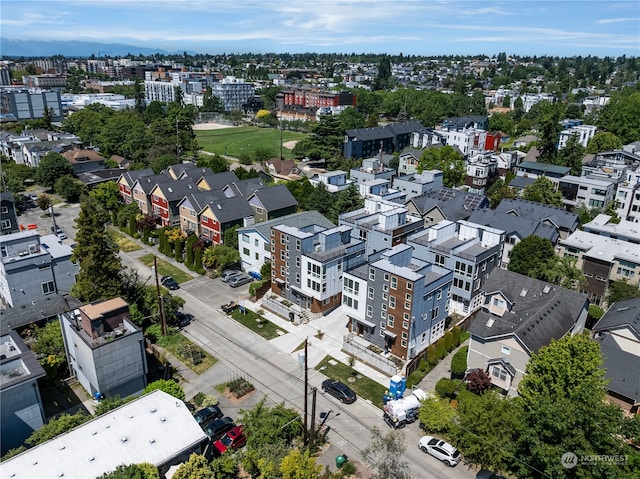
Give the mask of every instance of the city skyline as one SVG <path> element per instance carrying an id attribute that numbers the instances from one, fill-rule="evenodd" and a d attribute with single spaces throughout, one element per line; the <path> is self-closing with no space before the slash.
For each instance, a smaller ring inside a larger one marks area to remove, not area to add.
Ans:
<path id="1" fill-rule="evenodd" d="M 3 37 L 10 40 L 55 41 L 77 41 L 126 44 L 141 48 L 152 48 L 175 52 L 190 51 L 207 54 L 232 53 L 381 53 L 411 55 L 495 55 L 502 51 L 510 55 L 599 56 L 638 56 L 640 52 L 640 5 L 638 1 L 584 1 L 575 0 L 553 1 L 478 2 L 443 0 L 391 2 L 387 0 L 366 0 L 273 2 L 264 0 L 228 1 L 139 0 L 135 2 L 119 0 L 92 1 L 86 0 L 44 0 L 32 2 L 5 0 L 0 19 Z"/>

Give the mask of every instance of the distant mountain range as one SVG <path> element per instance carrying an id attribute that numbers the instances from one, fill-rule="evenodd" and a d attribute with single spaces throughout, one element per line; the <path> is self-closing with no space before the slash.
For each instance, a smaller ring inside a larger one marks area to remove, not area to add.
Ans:
<path id="1" fill-rule="evenodd" d="M 66 57 L 91 57 L 91 55 L 98 57 L 110 56 L 113 57 L 124 56 L 128 54 L 137 55 L 141 54 L 145 56 L 156 54 L 182 54 L 184 50 L 173 52 L 167 52 L 166 50 L 134 46 L 125 44 L 90 42 L 80 41 L 50 41 L 16 40 L 0 37 L 0 56 L 5 57 L 47 57 L 55 55 L 62 55 Z M 195 52 L 187 51 L 189 55 Z"/>

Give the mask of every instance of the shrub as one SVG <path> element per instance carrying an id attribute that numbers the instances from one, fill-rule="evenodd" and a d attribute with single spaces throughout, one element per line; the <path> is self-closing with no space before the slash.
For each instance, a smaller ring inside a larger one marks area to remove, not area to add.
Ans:
<path id="1" fill-rule="evenodd" d="M 424 372 L 425 371 L 427 370 L 427 362 L 425 358 L 423 357 L 420 361 L 419 365 L 419 369 Z"/>
<path id="2" fill-rule="evenodd" d="M 467 366 L 467 359 L 468 347 L 466 346 L 459 350 L 455 353 L 452 359 L 451 368 L 451 372 L 452 378 L 462 379 L 466 370 Z"/>
<path id="3" fill-rule="evenodd" d="M 427 351 L 426 357 L 427 359 L 427 363 L 432 366 L 436 364 L 437 360 L 436 355 L 436 349 L 435 345 L 432 344 L 428 346 Z"/>
<path id="4" fill-rule="evenodd" d="M 445 347 L 444 340 L 445 339 L 441 338 L 436 342 L 435 346 L 436 350 L 436 356 L 437 360 L 441 360 L 445 357 L 447 352 Z"/>
<path id="5" fill-rule="evenodd" d="M 480 369 L 476 369 L 470 373 L 467 377 L 467 389 L 471 392 L 478 395 L 482 394 L 485 391 L 490 388 L 491 384 L 491 380 L 488 374 L 484 370 Z"/>
<path id="6" fill-rule="evenodd" d="M 161 390 L 181 400 L 185 400 L 185 394 L 183 388 L 176 382 L 172 380 L 167 380 L 161 379 L 153 382 L 147 385 L 144 391 L 145 394 L 152 391 L 157 390 Z"/>
<path id="7" fill-rule="evenodd" d="M 460 345 L 461 341 L 461 331 L 459 327 L 455 326 L 452 331 L 453 343 L 453 347 L 457 347 Z"/>
<path id="8" fill-rule="evenodd" d="M 436 384 L 435 388 L 436 392 L 440 397 L 445 398 L 451 398 L 455 397 L 456 391 L 458 387 L 458 381 L 446 378 L 441 378 Z"/>
<path id="9" fill-rule="evenodd" d="M 453 336 L 451 331 L 446 331 L 443 338 L 444 346 L 445 350 L 448 352 L 452 351 L 453 345 Z"/>

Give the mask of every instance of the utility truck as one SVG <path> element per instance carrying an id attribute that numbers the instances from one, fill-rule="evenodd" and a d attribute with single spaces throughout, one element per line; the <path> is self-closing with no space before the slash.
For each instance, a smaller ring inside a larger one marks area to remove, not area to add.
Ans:
<path id="1" fill-rule="evenodd" d="M 388 425 L 395 429 L 402 428 L 407 424 L 418 420 L 418 412 L 422 401 L 428 397 L 428 393 L 421 389 L 417 388 L 412 390 L 410 394 L 398 399 L 386 401 L 383 407 L 384 414 L 383 418 Z"/>

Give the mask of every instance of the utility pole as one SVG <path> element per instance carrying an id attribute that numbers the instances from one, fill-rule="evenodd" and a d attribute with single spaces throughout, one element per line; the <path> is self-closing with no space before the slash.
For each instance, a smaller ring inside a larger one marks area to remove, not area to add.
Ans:
<path id="1" fill-rule="evenodd" d="M 304 422 L 304 446 L 308 446 L 308 366 L 308 342 L 306 338 L 305 339 L 304 352 L 305 356 L 304 361 Z"/>
<path id="2" fill-rule="evenodd" d="M 280 112 L 279 124 L 280 134 L 280 160 L 283 160 L 283 151 L 282 124 L 282 116 Z"/>
<path id="3" fill-rule="evenodd" d="M 315 418 L 316 406 L 317 388 L 312 386 L 312 398 L 311 415 L 310 438 L 310 443 L 314 445 L 315 439 Z"/>
<path id="4" fill-rule="evenodd" d="M 176 151 L 177 155 L 178 163 L 180 162 L 180 152 L 179 133 L 179 121 L 177 117 L 176 120 Z"/>
<path id="5" fill-rule="evenodd" d="M 164 337 L 167 333 L 167 329 L 164 314 L 164 310 L 159 281 L 158 275 L 157 264 L 157 258 L 154 254 L 154 265 L 153 269 L 154 269 L 158 303 L 159 315 L 161 323 L 161 332 Z"/>

